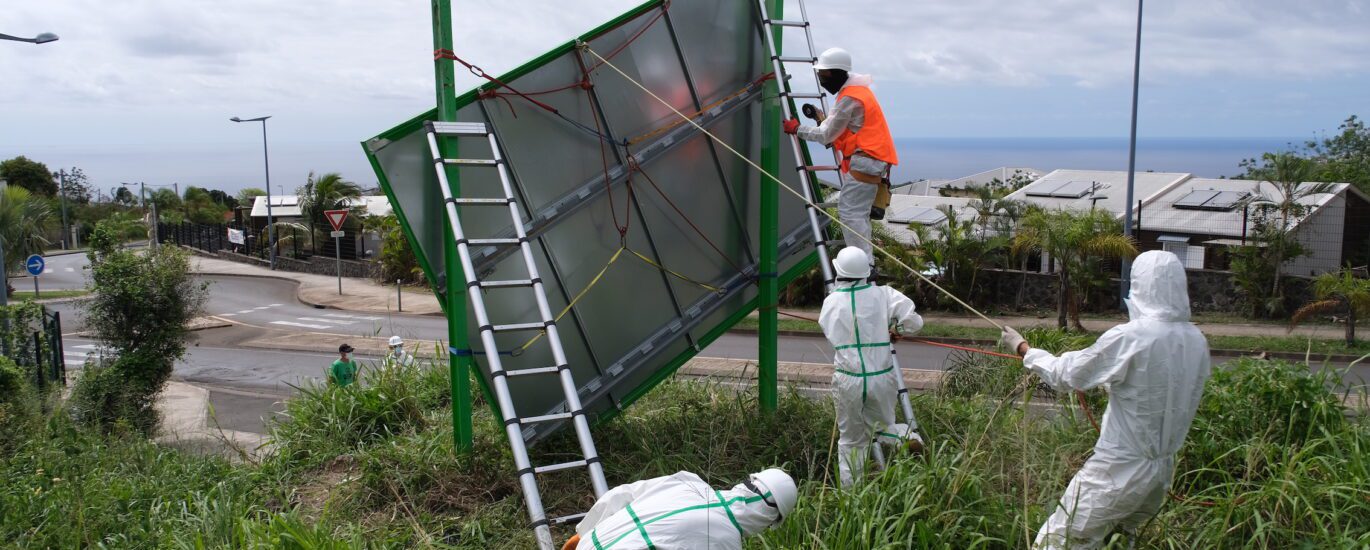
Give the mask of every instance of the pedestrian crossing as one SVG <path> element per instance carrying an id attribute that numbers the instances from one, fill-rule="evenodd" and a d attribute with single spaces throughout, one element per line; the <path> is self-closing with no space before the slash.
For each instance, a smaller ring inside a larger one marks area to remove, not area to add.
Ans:
<path id="1" fill-rule="evenodd" d="M 345 329 L 358 325 L 365 326 L 386 319 L 382 316 L 374 315 L 329 312 L 313 314 L 306 316 L 279 318 L 272 320 L 265 320 L 266 324 L 279 326 L 313 330 Z M 213 316 L 224 318 L 230 318 L 254 314 L 273 314 L 271 310 L 286 305 L 281 303 L 274 303 L 266 305 L 257 306 L 239 310 L 218 313 Z M 261 322 L 255 319 L 250 319 L 246 322 Z"/>
<path id="2" fill-rule="evenodd" d="M 90 344 L 65 346 L 63 350 L 64 360 L 64 364 L 68 367 L 83 367 L 88 359 L 95 358 L 113 359 L 116 356 L 108 352 L 101 354 L 98 345 Z"/>

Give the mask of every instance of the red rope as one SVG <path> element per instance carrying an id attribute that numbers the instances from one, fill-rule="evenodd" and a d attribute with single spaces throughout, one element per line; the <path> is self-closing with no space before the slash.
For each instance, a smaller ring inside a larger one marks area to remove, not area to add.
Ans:
<path id="1" fill-rule="evenodd" d="M 740 273 L 744 271 L 737 264 L 712 241 L 660 188 L 638 162 L 635 157 L 630 154 L 627 158 L 630 170 L 641 173 L 657 193 L 689 226 L 698 235 L 731 266 Z"/>

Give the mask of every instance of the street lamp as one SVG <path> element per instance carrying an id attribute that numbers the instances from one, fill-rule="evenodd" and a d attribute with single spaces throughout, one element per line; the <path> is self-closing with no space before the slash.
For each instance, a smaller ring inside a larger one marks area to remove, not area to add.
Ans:
<path id="1" fill-rule="evenodd" d="M 266 183 L 265 188 L 267 200 L 267 208 L 268 220 L 267 224 L 268 232 L 269 257 L 270 269 L 275 270 L 277 265 L 274 232 L 274 220 L 272 212 L 272 197 L 270 191 L 269 168 L 269 156 L 267 146 L 266 122 L 271 116 L 266 116 L 248 119 L 243 119 L 239 117 L 232 117 L 230 120 L 234 122 L 262 122 L 262 127 L 263 141 L 264 161 L 266 176 Z"/>
<path id="2" fill-rule="evenodd" d="M 44 32 L 33 38 L 24 38 L 0 33 L 0 39 L 31 43 L 36 44 L 42 44 L 59 40 L 59 38 L 56 34 Z"/>
<path id="3" fill-rule="evenodd" d="M 1137 0 L 1137 18 L 1134 55 L 1134 65 L 1132 95 L 1128 171 L 1123 225 L 1124 237 L 1133 237 L 1133 223 L 1134 213 L 1133 208 L 1136 159 L 1138 97 L 1140 66 L 1140 53 L 1142 34 L 1143 12 L 1143 0 Z M 1130 288 L 1131 259 L 1124 256 L 1121 263 L 1120 284 L 1120 307 L 1125 309 L 1125 304 Z"/>

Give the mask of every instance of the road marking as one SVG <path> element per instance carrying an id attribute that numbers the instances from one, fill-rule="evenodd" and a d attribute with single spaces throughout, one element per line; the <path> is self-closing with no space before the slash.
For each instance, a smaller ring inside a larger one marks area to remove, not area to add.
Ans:
<path id="1" fill-rule="evenodd" d="M 54 268 L 48 267 L 44 269 L 43 273 L 53 273 L 56 271 L 53 269 Z"/>
<path id="2" fill-rule="evenodd" d="M 93 344 L 89 344 L 85 345 L 73 346 L 74 349 L 97 349 L 97 346 Z"/>
<path id="3" fill-rule="evenodd" d="M 244 314 L 251 313 L 254 311 L 250 309 L 248 310 L 242 310 L 237 312 L 237 314 Z"/>
<path id="4" fill-rule="evenodd" d="M 75 361 L 67 360 L 63 362 L 67 366 L 84 366 L 86 362 L 82 361 Z"/>
<path id="5" fill-rule="evenodd" d="M 278 307 L 284 305 L 279 303 L 274 303 L 272 304 L 271 304 L 267 307 Z"/>
<path id="6" fill-rule="evenodd" d="M 231 317 L 237 315 L 234 313 L 222 313 L 218 315 L 222 317 Z"/>
<path id="7" fill-rule="evenodd" d="M 315 329 L 324 329 L 335 328 L 328 325 L 320 325 L 303 323 L 299 323 L 288 321 L 271 321 L 270 324 L 290 326 Z"/>
<path id="8" fill-rule="evenodd" d="M 298 320 L 303 321 L 307 321 L 325 323 L 329 323 L 341 325 L 350 325 L 356 323 L 353 321 L 346 321 L 334 319 L 327 319 L 307 317 L 299 317 Z"/>
<path id="9" fill-rule="evenodd" d="M 324 317 L 343 318 L 348 319 L 371 320 L 380 320 L 384 317 L 372 316 L 360 316 L 356 315 L 340 314 L 328 313 L 323 315 Z"/>
<path id="10" fill-rule="evenodd" d="M 65 269 L 64 267 L 64 272 L 68 272 L 68 273 L 76 271 L 73 269 L 75 268 L 67 267 Z"/>
<path id="11" fill-rule="evenodd" d="M 258 307 L 252 308 L 252 310 L 262 310 L 267 309 L 271 306 L 262 306 Z"/>

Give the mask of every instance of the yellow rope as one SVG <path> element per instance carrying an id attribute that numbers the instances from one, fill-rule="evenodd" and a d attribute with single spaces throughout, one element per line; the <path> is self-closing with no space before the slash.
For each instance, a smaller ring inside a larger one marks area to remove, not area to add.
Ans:
<path id="1" fill-rule="evenodd" d="M 710 132 L 694 120 L 682 113 L 673 106 L 592 49 L 588 44 L 583 42 L 578 46 L 593 55 L 620 75 L 700 131 L 779 186 L 831 220 L 835 223 L 871 245 L 872 249 L 884 255 L 892 261 L 947 296 L 960 305 L 995 327 L 1002 330 L 1003 326 L 937 284 L 905 263 L 888 251 L 873 242 L 806 198 L 799 192 L 787 185 L 778 178 L 738 151 L 726 142 Z"/>
<path id="2" fill-rule="evenodd" d="M 628 249 L 628 251 L 646 263 L 655 267 L 660 270 L 681 280 L 698 286 L 712 292 L 720 294 L 724 293 L 723 289 L 715 287 L 697 280 L 692 279 L 668 268 L 635 251 Z"/>
<path id="3" fill-rule="evenodd" d="M 621 246 L 611 257 L 597 274 L 568 304 L 554 319 L 554 321 L 559 321 L 595 286 L 600 282 L 608 270 L 620 257 L 625 250 L 628 250 L 626 246 Z M 534 343 L 545 335 L 545 330 L 540 332 L 518 348 L 520 352 L 525 351 Z"/>

